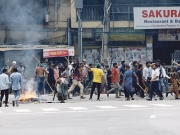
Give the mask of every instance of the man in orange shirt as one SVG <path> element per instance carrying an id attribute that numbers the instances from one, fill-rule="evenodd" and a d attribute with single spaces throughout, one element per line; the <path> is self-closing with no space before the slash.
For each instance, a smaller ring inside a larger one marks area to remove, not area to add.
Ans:
<path id="1" fill-rule="evenodd" d="M 117 63 L 115 63 L 113 64 L 112 73 L 112 78 L 113 88 L 111 90 L 107 91 L 107 95 L 109 98 L 109 93 L 115 90 L 116 90 L 116 98 L 120 98 L 118 95 L 118 91 L 120 87 L 119 84 L 119 77 L 117 69 L 118 68 Z"/>

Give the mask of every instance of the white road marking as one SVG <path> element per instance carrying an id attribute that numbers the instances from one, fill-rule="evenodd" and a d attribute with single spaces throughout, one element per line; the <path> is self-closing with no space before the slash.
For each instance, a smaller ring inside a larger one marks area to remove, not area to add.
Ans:
<path id="1" fill-rule="evenodd" d="M 0 113 L 3 113 L 1 110 Z"/>
<path id="2" fill-rule="evenodd" d="M 62 111 L 46 112 L 35 112 L 27 113 L 29 112 L 19 113 L 21 112 L 17 113 L 19 112 L 13 113 L 10 112 L 6 113 L 0 113 L 0 115 L 23 115 L 21 114 L 26 115 L 34 115 L 45 114 L 45 115 L 49 114 L 53 114 L 57 113 L 55 114 L 71 113 L 85 113 L 98 112 L 102 112 L 106 111 L 108 112 L 123 111 L 138 111 L 153 110 L 176 110 L 176 111 L 180 110 L 180 108 L 158 108 L 160 107 L 156 108 L 149 108 L 145 107 L 147 108 L 135 108 L 127 109 L 129 108 L 125 109 L 105 109 L 93 110 L 89 110 L 85 109 L 87 110 L 83 110 L 75 111 L 77 110 L 71 111 Z"/>
<path id="3" fill-rule="evenodd" d="M 150 104 L 154 106 L 165 107 L 173 107 L 175 105 L 171 105 L 161 104 Z"/>
<path id="4" fill-rule="evenodd" d="M 148 106 L 140 105 L 123 105 L 127 107 L 138 108 L 146 107 Z"/>
<path id="5" fill-rule="evenodd" d="M 98 108 L 105 109 L 116 109 L 118 107 L 108 106 L 97 106 Z"/>
<path id="6" fill-rule="evenodd" d="M 22 113 L 33 112 L 27 109 L 16 109 L 15 111 L 19 113 Z"/>
<path id="7" fill-rule="evenodd" d="M 58 111 L 59 111 L 59 109 L 53 108 L 43 108 L 42 110 L 47 112 Z"/>
<path id="8" fill-rule="evenodd" d="M 153 118 L 158 118 L 154 115 L 151 115 L 150 118 L 155 119 Z"/>
<path id="9" fill-rule="evenodd" d="M 81 107 L 67 107 L 73 110 L 87 110 L 87 108 Z"/>

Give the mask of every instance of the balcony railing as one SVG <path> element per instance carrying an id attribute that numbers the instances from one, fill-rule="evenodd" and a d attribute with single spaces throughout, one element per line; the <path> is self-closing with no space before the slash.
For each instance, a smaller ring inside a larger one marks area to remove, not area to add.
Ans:
<path id="1" fill-rule="evenodd" d="M 111 9 L 111 13 L 110 17 L 111 21 L 132 21 L 134 20 L 133 11 L 133 7 L 165 7 L 176 6 L 180 6 L 180 2 L 178 3 L 156 3 L 152 4 L 152 3 L 143 4 L 139 4 L 135 5 L 136 4 L 130 5 L 132 4 L 122 5 L 112 5 Z M 100 5 L 86 5 L 85 7 L 84 5 L 81 15 L 83 21 L 102 21 L 104 14 L 104 6 Z"/>

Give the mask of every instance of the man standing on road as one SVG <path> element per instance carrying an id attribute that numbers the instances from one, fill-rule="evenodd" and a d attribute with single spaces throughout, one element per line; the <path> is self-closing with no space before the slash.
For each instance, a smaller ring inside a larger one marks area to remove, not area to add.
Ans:
<path id="1" fill-rule="evenodd" d="M 107 95 L 109 98 L 109 93 L 115 90 L 116 92 L 116 98 L 120 98 L 118 95 L 119 87 L 120 89 L 119 82 L 119 77 L 117 69 L 118 68 L 117 63 L 115 63 L 113 64 L 112 75 L 112 81 L 114 89 L 113 87 L 111 90 L 107 91 Z"/>
<path id="2" fill-rule="evenodd" d="M 104 75 L 104 74 L 101 68 L 101 65 L 98 63 L 96 66 L 96 68 L 93 68 L 85 67 L 92 71 L 94 75 L 92 89 L 91 90 L 90 99 L 88 100 L 92 101 L 92 97 L 95 89 L 97 86 L 98 92 L 97 102 L 98 101 L 100 101 L 100 90 L 101 86 L 102 78 Z"/>
<path id="3" fill-rule="evenodd" d="M 162 94 L 160 90 L 159 89 L 159 77 L 160 73 L 158 67 L 158 65 L 157 64 L 153 64 L 152 67 L 153 68 L 152 73 L 152 77 L 150 83 L 151 81 L 151 88 L 149 92 L 150 94 L 150 98 L 146 100 L 148 101 L 152 101 L 153 93 L 155 90 L 156 90 L 159 97 L 160 97 L 159 100 L 163 100 L 164 99 Z"/>
<path id="4" fill-rule="evenodd" d="M 49 68 L 47 69 L 48 73 L 46 78 L 47 80 L 46 81 L 48 82 L 49 90 L 49 94 L 51 90 L 55 91 L 55 84 L 56 82 L 54 78 L 54 74 L 53 63 L 51 60 L 48 64 Z"/>
<path id="5" fill-rule="evenodd" d="M 10 74 L 13 73 L 13 68 L 16 68 L 16 61 L 13 61 L 12 64 L 11 68 L 10 66 L 8 73 L 9 72 Z"/>
<path id="6" fill-rule="evenodd" d="M 92 86 L 93 74 L 93 73 L 90 69 L 88 72 L 88 76 L 89 78 L 88 83 L 84 91 L 85 93 L 89 87 Z M 93 64 L 89 64 L 89 67 L 92 68 L 95 66 Z"/>
<path id="7" fill-rule="evenodd" d="M 5 94 L 5 107 L 9 107 L 8 104 L 9 89 L 9 85 L 10 83 L 7 73 L 8 75 L 8 70 L 7 69 L 3 69 L 3 72 L 0 76 L 0 83 L 1 97 L 1 101 L 0 106 L 1 108 L 1 104 L 4 96 Z"/>
<path id="8" fill-rule="evenodd" d="M 107 83 L 108 89 L 107 90 L 108 92 L 111 88 L 111 86 L 112 80 L 111 82 L 112 78 L 112 73 L 109 67 L 110 66 L 106 66 L 107 74 Z"/>
<path id="9" fill-rule="evenodd" d="M 86 64 L 86 60 L 85 59 L 83 60 L 83 64 L 84 66 L 82 68 L 83 85 L 85 89 L 87 85 L 87 81 L 88 81 L 88 69 L 86 68 L 88 65 Z M 86 66 L 86 67 L 85 66 Z"/>
<path id="10" fill-rule="evenodd" d="M 143 70 L 143 78 L 147 84 L 148 88 L 149 91 L 151 88 L 151 83 L 150 82 L 152 74 L 151 62 L 149 61 L 147 61 L 146 64 L 146 66 Z"/>
<path id="11" fill-rule="evenodd" d="M 44 68 L 42 64 L 40 64 L 40 66 L 36 68 L 35 73 L 35 89 L 36 95 L 39 99 L 40 94 L 44 92 L 44 75 L 48 73 L 47 72 L 45 68 Z"/>
<path id="12" fill-rule="evenodd" d="M 22 62 L 19 62 L 19 66 L 17 68 L 18 72 L 22 75 L 23 78 L 25 71 L 25 69 Z"/>
<path id="13" fill-rule="evenodd" d="M 19 106 L 18 101 L 18 100 L 20 96 L 20 90 L 22 86 L 22 76 L 19 72 L 18 74 L 17 68 L 13 68 L 13 72 L 10 76 L 10 81 L 12 85 L 12 89 L 15 97 L 16 108 L 17 107 Z"/>

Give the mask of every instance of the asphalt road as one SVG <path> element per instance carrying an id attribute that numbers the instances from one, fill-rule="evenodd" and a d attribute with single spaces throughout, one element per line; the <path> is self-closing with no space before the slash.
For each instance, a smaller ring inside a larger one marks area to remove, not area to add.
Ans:
<path id="1" fill-rule="evenodd" d="M 50 103 L 52 104 L 45 103 L 37 104 L 33 103 L 27 104 L 20 104 L 20 107 L 13 107 L 10 104 L 10 108 L 0 107 L 0 135 L 11 135 L 127 135 L 125 134 L 132 135 L 179 135 L 179 121 L 180 101 L 176 100 L 150 101 L 140 100 L 128 101 L 124 101 L 121 99 L 114 99 L 114 96 L 111 95 L 112 99 L 100 101 L 93 101 L 91 102 L 86 100 L 80 101 L 78 96 L 75 101 L 75 99 L 64 104 L 56 103 Z"/>

